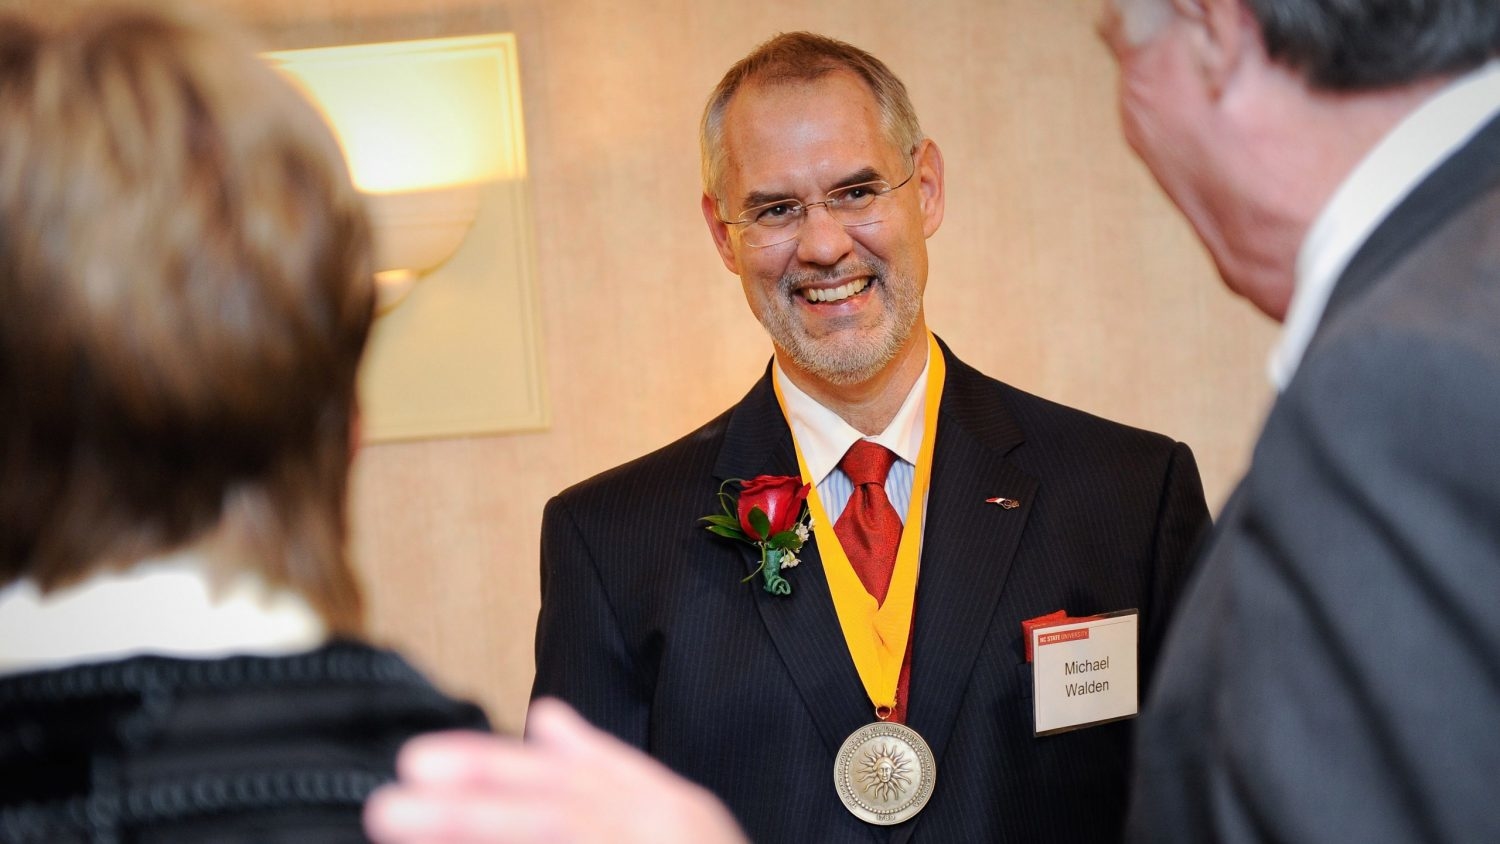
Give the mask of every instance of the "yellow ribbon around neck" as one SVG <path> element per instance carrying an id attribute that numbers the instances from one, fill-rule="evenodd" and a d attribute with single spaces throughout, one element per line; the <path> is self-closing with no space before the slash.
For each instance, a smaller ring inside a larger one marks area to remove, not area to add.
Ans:
<path id="1" fill-rule="evenodd" d="M 885 603 L 879 605 L 864 587 L 835 535 L 834 524 L 823 505 L 799 445 L 795 447 L 803 483 L 814 484 L 808 498 L 818 550 L 840 625 L 854 663 L 869 698 L 879 712 L 895 709 L 898 681 L 912 625 L 927 490 L 929 486 L 939 407 L 946 373 L 942 352 L 929 332 L 928 372 L 925 395 L 923 434 L 902 535 Z M 773 378 L 776 396 L 784 417 L 789 418 L 781 389 Z"/>

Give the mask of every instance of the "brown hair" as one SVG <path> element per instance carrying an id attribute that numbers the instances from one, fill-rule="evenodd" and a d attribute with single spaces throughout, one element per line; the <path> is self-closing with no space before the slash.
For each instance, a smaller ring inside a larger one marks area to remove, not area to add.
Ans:
<path id="1" fill-rule="evenodd" d="M 233 36 L 174 11 L 92 8 L 69 22 L 0 15 L 0 584 L 28 576 L 46 591 L 95 572 L 204 542 L 232 566 L 251 568 L 305 596 L 337 632 L 356 632 L 363 615 L 357 583 L 344 555 L 346 494 L 356 370 L 373 315 L 368 223 L 328 129 L 301 98 Z"/>
<path id="2" fill-rule="evenodd" d="M 862 49 L 835 39 L 809 32 L 780 33 L 763 43 L 729 69 L 710 95 L 700 125 L 700 145 L 704 191 L 715 196 L 724 169 L 723 117 L 732 98 L 747 83 L 783 84 L 812 81 L 837 70 L 852 72 L 868 85 L 876 100 L 887 139 L 904 152 L 912 152 L 924 137 L 905 86 L 883 62 Z"/>

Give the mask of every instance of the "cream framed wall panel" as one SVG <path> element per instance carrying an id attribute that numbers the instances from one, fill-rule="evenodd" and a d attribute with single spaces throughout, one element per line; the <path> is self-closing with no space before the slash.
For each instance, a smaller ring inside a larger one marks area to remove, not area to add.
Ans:
<path id="1" fill-rule="evenodd" d="M 530 240 L 531 222 L 523 179 L 482 184 L 479 217 L 456 255 L 431 275 L 419 281 L 404 301 L 376 322 L 361 378 L 362 439 L 367 443 L 542 430 L 550 424 Z"/>
<path id="2" fill-rule="evenodd" d="M 540 342 L 540 316 L 535 288 L 533 244 L 517 42 L 513 33 L 447 39 L 424 48 L 423 61 L 452 65 L 446 72 L 456 80 L 465 75 L 491 80 L 493 98 L 463 104 L 474 131 L 489 146 L 491 177 L 479 182 L 479 215 L 455 256 L 420 280 L 405 300 L 377 321 L 361 377 L 362 438 L 367 442 L 479 435 L 538 430 L 550 423 Z"/>

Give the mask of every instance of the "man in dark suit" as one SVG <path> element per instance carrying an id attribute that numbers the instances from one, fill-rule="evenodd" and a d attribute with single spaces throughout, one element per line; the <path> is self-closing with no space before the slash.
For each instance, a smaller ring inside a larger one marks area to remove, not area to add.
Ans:
<path id="1" fill-rule="evenodd" d="M 1228 286 L 1286 325 L 1271 371 L 1281 392 L 1266 422 L 1248 473 L 1227 507 L 1169 638 L 1155 689 L 1143 714 L 1132 827 L 1141 841 L 1500 841 L 1494 779 L 1500 768 L 1500 450 L 1492 441 L 1500 429 L 1500 116 L 1500 6 L 1492 0 L 1183 0 L 1117 0 L 1102 29 L 1120 61 L 1126 134 L 1211 250 Z"/>
<path id="2" fill-rule="evenodd" d="M 1120 62 L 1126 135 L 1211 250 L 1226 283 L 1288 329 L 1273 366 L 1281 390 L 1243 484 L 1227 508 L 1176 622 L 1140 729 L 1132 831 L 1140 841 L 1500 841 L 1493 781 L 1500 764 L 1500 617 L 1492 608 L 1500 586 L 1500 451 L 1489 444 L 1500 421 L 1500 87 L 1495 64 L 1500 8 L 1491 0 L 1108 0 L 1103 32 Z M 653 778 L 652 793 L 673 798 L 671 817 L 687 818 L 677 801 L 701 808 L 702 798 Z M 470 767 L 511 764 L 498 742 L 458 761 Z M 590 736 L 590 751 L 626 765 L 630 757 Z M 1002 800 L 974 801 L 979 814 Z"/>
<path id="3" fill-rule="evenodd" d="M 1043 738 L 1034 737 L 1030 668 L 1025 661 L 1021 622 L 1061 609 L 1076 616 L 1139 608 L 1141 679 L 1146 681 L 1207 513 L 1194 461 L 1186 446 L 1045 401 L 987 378 L 929 339 L 922 309 L 927 239 L 943 217 L 943 160 L 936 145 L 922 135 L 902 85 L 878 60 L 842 42 L 798 32 L 773 39 L 733 68 L 711 98 L 704 120 L 705 217 L 726 267 L 740 276 L 747 299 L 775 343 L 775 363 L 739 404 L 674 444 L 566 490 L 545 509 L 535 695 L 559 696 L 595 723 L 721 796 L 753 839 L 768 841 L 1102 840 L 1119 835 L 1126 802 L 1131 723 L 1124 721 Z M 848 549 L 840 514 L 864 493 L 869 483 L 921 544 L 914 610 L 895 625 L 910 635 L 899 692 L 894 671 L 885 690 L 857 670 L 834 594 L 853 566 L 870 610 L 898 600 L 907 558 L 898 556 L 886 596 L 857 560 L 831 562 L 830 546 Z M 699 518 L 718 511 L 720 486 L 735 479 L 802 474 L 831 522 L 816 526 L 798 568 L 783 571 L 792 593 L 778 596 L 745 579 L 760 565 L 759 549 L 710 534 Z M 879 718 L 903 722 L 929 745 L 938 775 L 926 809 L 886 831 L 852 814 L 834 787 L 835 756 L 848 736 Z M 889 450 L 886 482 L 852 481 L 844 451 L 864 442 Z"/>

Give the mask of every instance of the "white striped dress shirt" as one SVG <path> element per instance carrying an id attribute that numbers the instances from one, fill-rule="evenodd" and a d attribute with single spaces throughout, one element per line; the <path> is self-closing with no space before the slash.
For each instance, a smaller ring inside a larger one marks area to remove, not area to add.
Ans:
<path id="1" fill-rule="evenodd" d="M 799 388 L 785 374 L 777 362 L 773 366 L 773 373 L 785 401 L 791 429 L 829 517 L 837 521 L 852 494 L 852 482 L 837 465 L 852 444 L 861 439 L 870 439 L 898 455 L 886 479 L 885 489 L 887 496 L 904 523 L 911 497 L 915 466 L 925 428 L 925 396 L 929 368 L 926 364 L 894 418 L 886 428 L 877 435 L 866 437 L 831 410 L 823 406 Z"/>

